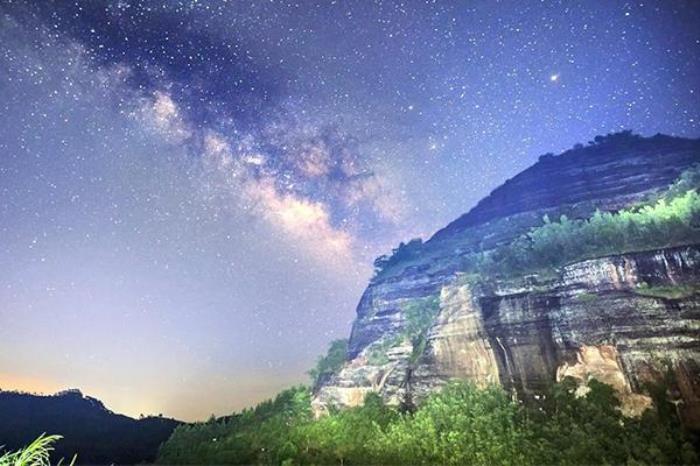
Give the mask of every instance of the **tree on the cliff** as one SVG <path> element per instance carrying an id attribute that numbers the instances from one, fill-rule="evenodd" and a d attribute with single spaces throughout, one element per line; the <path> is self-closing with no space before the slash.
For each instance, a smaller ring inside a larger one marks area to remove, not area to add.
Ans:
<path id="1" fill-rule="evenodd" d="M 328 377 L 338 372 L 347 358 L 348 344 L 348 339 L 338 339 L 331 342 L 327 351 L 326 355 L 319 357 L 314 368 L 310 369 L 308 372 L 314 386 Z"/>
<path id="2" fill-rule="evenodd" d="M 595 136 L 594 140 L 589 143 L 595 145 L 609 144 L 612 145 L 622 145 L 632 143 L 637 141 L 641 139 L 640 135 L 636 134 L 631 130 L 622 130 L 622 131 Z"/>
<path id="3" fill-rule="evenodd" d="M 439 296 L 429 296 L 421 299 L 417 299 L 407 302 L 403 307 L 405 321 L 404 323 L 403 336 L 409 339 L 412 345 L 413 350 L 411 355 L 410 362 L 414 364 L 424 352 L 427 338 L 427 334 L 431 326 L 432 326 L 439 311 Z"/>
<path id="4" fill-rule="evenodd" d="M 422 247 L 422 240 L 419 238 L 415 238 L 406 243 L 401 242 L 398 247 L 393 249 L 391 254 L 379 256 L 374 262 L 375 274 L 378 274 L 392 266 L 405 261 L 418 257 Z"/>

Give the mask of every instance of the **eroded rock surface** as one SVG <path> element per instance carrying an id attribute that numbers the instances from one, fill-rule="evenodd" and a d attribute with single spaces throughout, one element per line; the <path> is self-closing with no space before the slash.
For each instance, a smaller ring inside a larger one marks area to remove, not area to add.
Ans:
<path id="1" fill-rule="evenodd" d="M 565 213 L 572 218 L 589 216 L 595 208 L 613 210 L 639 201 L 667 187 L 683 170 L 700 161 L 700 142 L 661 136 L 621 148 L 600 147 L 580 149 L 558 157 L 548 157 L 505 184 L 470 212 L 427 241 L 420 256 L 373 279 L 360 301 L 349 344 L 348 361 L 340 372 L 317 388 L 313 407 L 320 413 L 329 406 L 354 406 L 370 391 L 379 392 L 387 402 L 397 404 L 409 393 L 416 402 L 451 379 L 468 379 L 482 386 L 495 383 L 525 395 L 535 394 L 561 377 L 570 376 L 584 384 L 593 378 L 611 384 L 619 392 L 626 414 L 638 414 L 649 404 L 643 385 L 671 379 L 671 391 L 686 422 L 700 428 L 700 253 L 700 243 L 683 247 L 622 254 L 574 263 L 548 274 L 505 279 L 461 274 L 461 259 L 468 251 L 498 247 L 541 221 L 542 213 Z M 428 332 L 424 350 L 416 359 L 404 330 L 406 325 L 405 304 L 431 296 L 439 297 L 440 309 Z M 689 290 L 669 296 L 656 290 Z"/>

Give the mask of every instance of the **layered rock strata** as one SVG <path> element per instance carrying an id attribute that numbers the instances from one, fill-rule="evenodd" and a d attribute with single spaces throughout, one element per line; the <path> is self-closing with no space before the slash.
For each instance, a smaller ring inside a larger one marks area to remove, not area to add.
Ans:
<path id="1" fill-rule="evenodd" d="M 619 392 L 626 414 L 639 414 L 649 403 L 644 384 L 671 380 L 670 393 L 687 423 L 700 427 L 700 242 L 684 247 L 629 253 L 576 262 L 549 273 L 507 279 L 462 273 L 461 259 L 472 251 L 496 248 L 540 222 L 543 214 L 566 214 L 573 218 L 589 216 L 595 209 L 614 210 L 644 200 L 667 188 L 682 172 L 700 161 L 700 141 L 659 136 L 651 138 L 577 149 L 556 157 L 548 156 L 495 191 L 470 212 L 436 234 L 422 248 L 419 255 L 375 276 L 360 300 L 350 339 L 348 359 L 342 370 L 316 388 L 314 407 L 319 414 L 332 405 L 343 407 L 360 404 L 367 392 L 379 392 L 387 402 L 397 404 L 408 397 L 417 402 L 452 379 L 468 379 L 479 385 L 497 384 L 526 396 L 535 396 L 550 384 L 565 377 L 574 377 L 585 391 L 585 383 L 594 378 L 613 386 Z M 439 310 L 427 333 L 424 349 L 417 357 L 406 333 L 406 304 L 431 296 L 439 298 Z"/>

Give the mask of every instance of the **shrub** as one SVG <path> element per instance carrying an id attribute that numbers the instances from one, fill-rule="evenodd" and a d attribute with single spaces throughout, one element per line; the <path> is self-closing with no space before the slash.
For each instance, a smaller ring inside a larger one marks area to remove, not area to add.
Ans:
<path id="1" fill-rule="evenodd" d="M 375 276 L 381 274 L 382 272 L 399 263 L 418 257 L 423 245 L 421 238 L 416 238 L 406 243 L 401 242 L 399 246 L 393 249 L 391 255 L 383 255 L 374 260 Z"/>
<path id="2" fill-rule="evenodd" d="M 313 385 L 317 384 L 325 378 L 340 371 L 341 368 L 347 357 L 348 345 L 348 339 L 338 339 L 331 342 L 326 355 L 319 357 L 315 366 L 315 367 L 308 371 L 308 375 L 311 377 Z"/>
<path id="3" fill-rule="evenodd" d="M 700 195 L 693 189 L 669 199 L 661 198 L 653 204 L 634 209 L 620 211 L 616 213 L 596 211 L 592 217 L 586 220 L 572 220 L 562 215 L 558 221 L 551 221 L 548 216 L 544 216 L 542 225 L 532 229 L 506 246 L 485 254 L 480 266 L 483 270 L 494 273 L 509 274 L 558 267 L 574 261 L 638 250 L 648 250 L 697 243 L 700 239 Z"/>
<path id="4" fill-rule="evenodd" d="M 170 464 L 461 464 L 485 465 L 594 464 L 695 464 L 698 458 L 677 417 L 675 407 L 665 399 L 666 390 L 662 388 L 651 390 L 656 406 L 637 419 L 623 417 L 619 409 L 620 403 L 611 387 L 592 380 L 588 392 L 583 398 L 576 396 L 576 382 L 566 378 L 562 383 L 553 384 L 539 400 L 518 401 L 499 387 L 480 389 L 469 383 L 454 382 L 430 396 L 412 413 L 399 413 L 397 409 L 386 406 L 377 394 L 368 394 L 363 406 L 333 412 L 317 421 L 311 417 L 309 391 L 301 387 L 285 391 L 275 399 L 227 419 L 179 427 L 162 448 L 159 462 Z"/>
<path id="5" fill-rule="evenodd" d="M 436 296 L 428 296 L 428 297 L 412 301 L 404 305 L 404 312 L 405 320 L 403 336 L 411 341 L 413 349 L 411 357 L 411 362 L 416 362 L 425 349 L 426 340 L 428 331 L 433 324 L 436 317 L 439 311 L 439 298 Z"/>

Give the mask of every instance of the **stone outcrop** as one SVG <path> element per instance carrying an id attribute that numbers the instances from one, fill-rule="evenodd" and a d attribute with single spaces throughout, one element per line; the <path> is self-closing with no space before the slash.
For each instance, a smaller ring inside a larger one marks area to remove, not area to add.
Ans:
<path id="1" fill-rule="evenodd" d="M 560 381 L 567 377 L 573 377 L 579 384 L 576 395 L 585 395 L 588 391 L 588 383 L 593 379 L 609 385 L 614 388 L 621 398 L 623 411 L 626 415 L 633 416 L 641 415 L 652 403 L 651 397 L 643 394 L 634 393 L 621 365 L 621 359 L 616 347 L 612 345 L 605 345 L 593 346 L 581 345 L 576 354 L 576 361 L 572 363 L 566 361 L 558 367 L 555 380 Z"/>
<path id="2" fill-rule="evenodd" d="M 359 303 L 349 345 L 348 360 L 342 370 L 317 388 L 313 406 L 319 414 L 329 406 L 351 406 L 361 403 L 366 392 L 379 392 L 387 402 L 397 404 L 408 395 L 417 402 L 452 379 L 468 379 L 479 385 L 499 384 L 528 397 L 563 377 L 572 377 L 581 383 L 581 393 L 592 378 L 610 384 L 618 391 L 626 414 L 640 414 L 651 402 L 644 392 L 645 384 L 671 380 L 670 396 L 676 400 L 686 423 L 700 428 L 700 242 L 684 247 L 622 254 L 573 263 L 547 274 L 506 279 L 461 273 L 461 259 L 475 248 L 492 249 L 525 231 L 550 212 L 588 216 L 595 209 L 618 209 L 667 188 L 685 169 L 700 161 L 700 141 L 658 136 L 654 138 L 627 140 L 622 148 L 602 144 L 543 159 L 501 187 L 479 205 L 428 241 L 419 255 L 374 277 Z M 431 296 L 439 297 L 439 311 L 428 331 L 423 351 L 417 358 L 405 334 L 405 304 Z M 683 292 L 664 293 L 669 289 Z"/>

